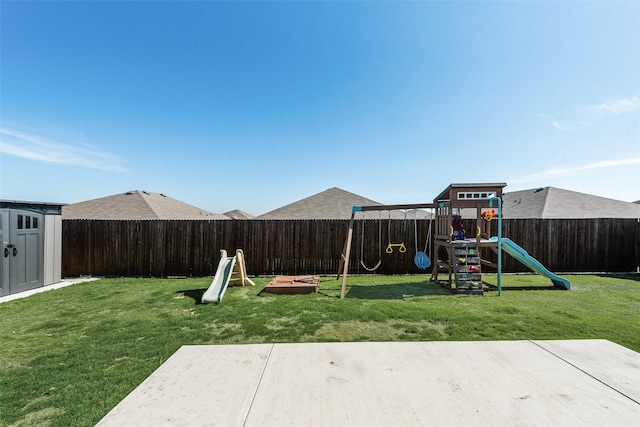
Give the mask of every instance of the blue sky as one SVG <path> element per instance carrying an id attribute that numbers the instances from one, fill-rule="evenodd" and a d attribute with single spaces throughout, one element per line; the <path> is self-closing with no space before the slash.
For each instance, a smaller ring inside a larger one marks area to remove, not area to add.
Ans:
<path id="1" fill-rule="evenodd" d="M 335 186 L 386 204 L 429 202 L 451 182 L 507 182 L 506 191 L 552 186 L 631 202 L 640 197 L 640 2 L 525 1 L 297 2 L 152 1 L 18 2 L 3 0 L 0 5 L 0 199 L 73 203 L 137 189 L 161 193 L 216 213 L 240 208 L 256 216 Z"/>

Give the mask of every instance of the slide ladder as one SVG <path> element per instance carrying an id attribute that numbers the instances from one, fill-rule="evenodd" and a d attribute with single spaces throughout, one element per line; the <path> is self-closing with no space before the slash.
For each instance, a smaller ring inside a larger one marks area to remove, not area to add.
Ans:
<path id="1" fill-rule="evenodd" d="M 456 291 L 459 294 L 470 294 L 483 295 L 483 288 L 481 272 L 481 261 L 476 241 L 455 241 L 453 247 L 453 267 Z"/>
<path id="2" fill-rule="evenodd" d="M 234 285 L 245 286 L 255 286 L 255 283 L 247 276 L 244 254 L 242 249 L 237 249 L 235 259 L 236 257 L 236 262 L 229 280 L 230 281 L 229 285 L 234 286 Z"/>
<path id="3" fill-rule="evenodd" d="M 233 282 L 232 285 L 239 285 L 243 286 L 248 285 L 255 286 L 254 282 L 249 279 L 246 272 L 246 266 L 242 249 L 236 250 L 236 256 L 231 257 L 227 256 L 227 252 L 224 249 L 220 251 L 221 255 L 219 263 L 214 277 L 209 287 L 202 296 L 201 303 L 219 303 L 223 297 L 227 287 Z"/>

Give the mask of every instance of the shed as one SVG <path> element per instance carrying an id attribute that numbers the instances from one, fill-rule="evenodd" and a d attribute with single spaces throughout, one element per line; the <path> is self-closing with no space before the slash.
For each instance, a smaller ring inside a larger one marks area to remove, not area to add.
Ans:
<path id="1" fill-rule="evenodd" d="M 0 240 L 2 244 L 2 249 L 0 267 L 0 297 L 25 291 L 61 282 L 62 228 L 62 204 L 37 202 L 0 200 Z"/>

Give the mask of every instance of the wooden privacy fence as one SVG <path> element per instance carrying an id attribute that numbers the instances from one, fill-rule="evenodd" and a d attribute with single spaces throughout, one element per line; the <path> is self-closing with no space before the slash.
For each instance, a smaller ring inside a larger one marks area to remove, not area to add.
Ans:
<path id="1" fill-rule="evenodd" d="M 230 254 L 239 248 L 244 250 L 248 274 L 253 275 L 297 275 L 310 274 L 331 275 L 337 273 L 349 222 L 345 220 L 149 220 L 142 221 L 101 220 L 63 220 L 62 276 L 67 277 L 86 275 L 147 277 L 188 276 L 213 276 L 219 262 L 219 249 L 226 249 Z M 640 262 L 640 225 L 636 219 L 527 220 L 503 220 L 503 234 L 521 246 L 550 270 L 556 272 L 625 272 L 636 271 Z M 355 223 L 349 272 L 353 274 L 370 274 L 360 264 L 361 259 L 369 268 L 381 261 L 377 274 L 408 274 L 420 272 L 413 262 L 417 235 L 417 249 L 424 251 L 430 220 L 365 220 L 363 240 L 362 220 Z M 505 254 L 503 261 L 503 272 L 524 272 L 528 269 Z M 388 243 L 404 243 L 407 250 L 402 254 L 396 246 L 392 254 L 385 251 Z M 475 221 L 464 221 L 466 230 L 475 230 Z M 494 235 L 498 221 L 492 221 Z"/>

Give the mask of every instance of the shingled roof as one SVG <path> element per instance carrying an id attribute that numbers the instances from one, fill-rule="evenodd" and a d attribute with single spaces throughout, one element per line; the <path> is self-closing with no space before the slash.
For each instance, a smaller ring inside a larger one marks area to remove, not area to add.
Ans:
<path id="1" fill-rule="evenodd" d="M 529 218 L 552 219 L 579 219 L 602 218 L 640 218 L 640 205 L 632 203 L 551 187 L 544 187 L 507 193 L 503 195 L 503 218 L 513 218 L 524 219 Z"/>
<path id="2" fill-rule="evenodd" d="M 200 219 L 231 219 L 225 215 L 215 214 L 172 198 L 160 193 L 154 193 L 145 191 L 136 190 L 68 205 L 63 207 L 62 212 L 63 219 L 88 219 L 105 220 L 109 219 L 124 220 L 146 220 L 169 219 L 189 220 Z"/>
<path id="3" fill-rule="evenodd" d="M 383 205 L 380 203 L 336 187 L 332 187 L 324 191 L 292 203 L 264 214 L 257 217 L 259 219 L 349 219 L 351 215 L 353 206 L 372 206 Z M 380 218 L 380 213 L 376 211 L 363 212 L 366 218 L 376 219 Z M 396 211 L 390 211 L 391 218 L 404 218 L 404 212 Z M 428 218 L 428 213 L 423 211 L 417 211 L 417 218 Z M 389 213 L 382 214 L 384 219 L 388 218 Z M 410 219 L 415 215 L 412 213 Z"/>
<path id="4" fill-rule="evenodd" d="M 234 209 L 236 210 L 229 211 L 224 213 L 224 215 L 232 219 L 252 219 L 256 218 L 252 215 L 246 212 L 239 209 Z"/>

